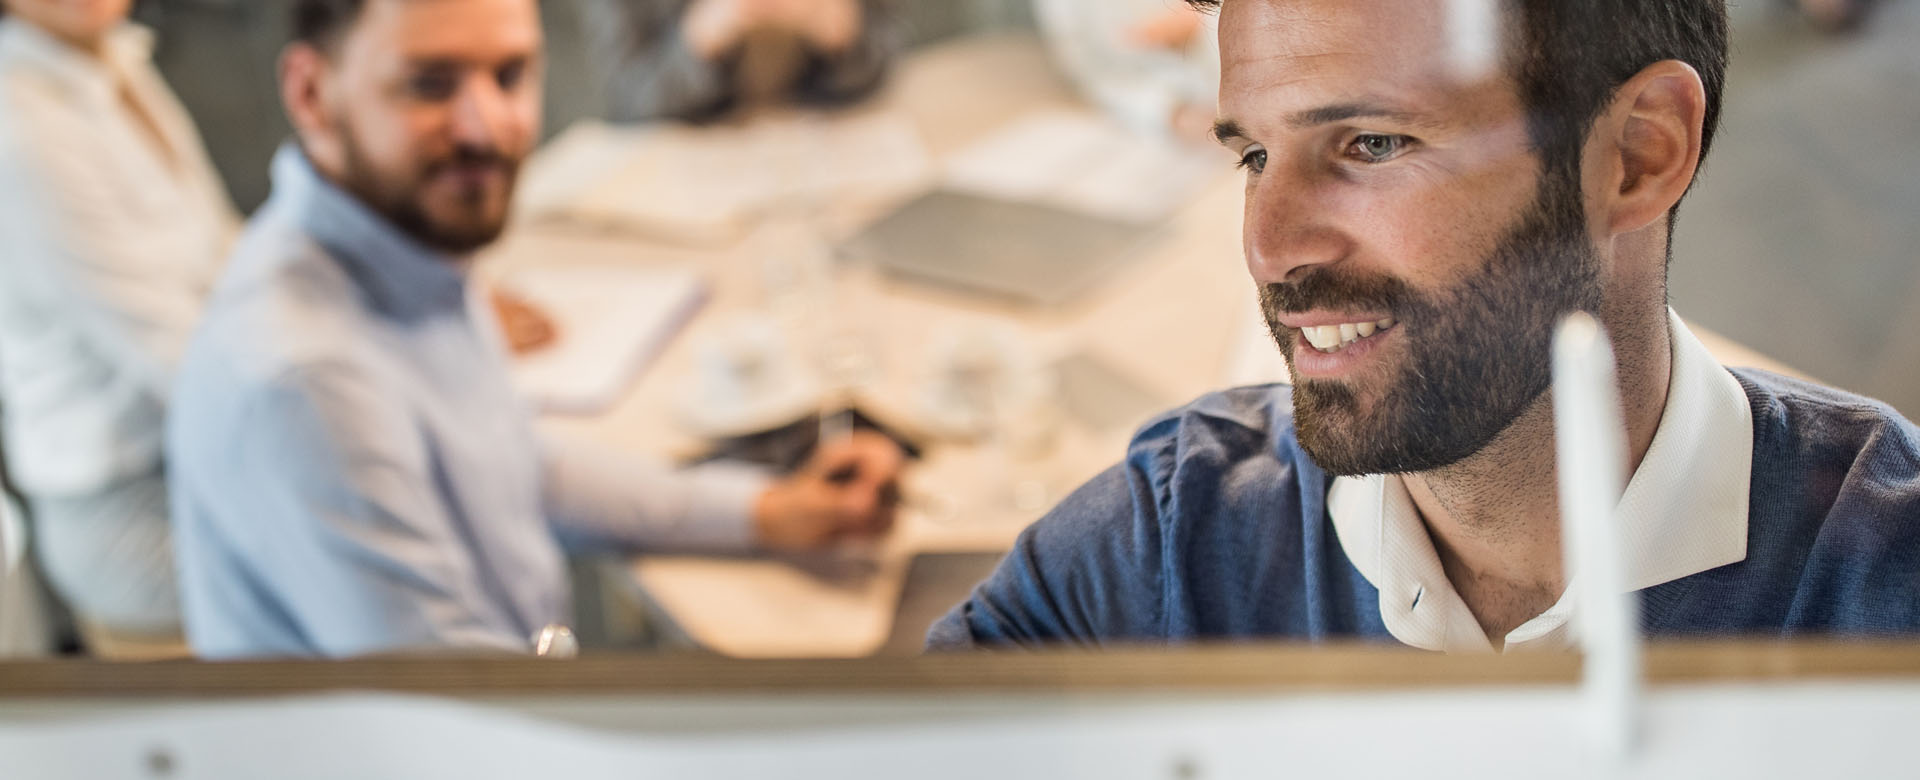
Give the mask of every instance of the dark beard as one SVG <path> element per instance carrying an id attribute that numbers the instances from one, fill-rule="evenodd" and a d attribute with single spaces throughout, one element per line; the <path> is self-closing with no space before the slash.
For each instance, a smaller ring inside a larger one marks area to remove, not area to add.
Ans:
<path id="1" fill-rule="evenodd" d="M 424 167 L 412 183 L 397 183 L 384 180 L 370 161 L 366 159 L 349 128 L 338 128 L 345 160 L 340 186 L 405 234 L 427 247 L 451 254 L 464 255 L 494 242 L 504 232 L 505 219 L 459 224 L 443 224 L 435 221 L 421 205 L 420 184 L 445 167 L 464 164 L 500 165 L 506 170 L 509 199 L 514 186 L 517 169 L 496 152 L 459 147 L 451 159 L 436 162 Z"/>
<path id="2" fill-rule="evenodd" d="M 1301 446 L 1323 470 L 1335 475 L 1424 472 L 1451 465 L 1483 449 L 1551 386 L 1551 333 L 1560 316 L 1574 310 L 1597 312 L 1602 300 L 1599 261 L 1586 229 L 1577 177 L 1543 176 L 1534 206 L 1501 238 L 1483 266 L 1445 292 L 1424 295 L 1398 279 L 1382 275 L 1352 276 L 1327 267 L 1295 282 L 1263 286 L 1259 292 L 1268 327 L 1291 365 L 1298 332 L 1279 324 L 1280 315 L 1321 309 L 1389 312 L 1403 332 L 1408 362 L 1367 407 L 1348 383 L 1294 378 L 1295 422 Z"/>

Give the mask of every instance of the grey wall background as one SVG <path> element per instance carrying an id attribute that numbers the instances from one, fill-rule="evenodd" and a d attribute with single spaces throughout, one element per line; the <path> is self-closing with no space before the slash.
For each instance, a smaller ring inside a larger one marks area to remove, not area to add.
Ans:
<path id="1" fill-rule="evenodd" d="M 1820 36 L 1770 3 L 1742 3 L 1721 135 L 1694 192 L 1682 207 L 1669 290 L 1677 309 L 1684 315 L 1827 382 L 1889 401 L 1911 418 L 1920 416 L 1920 2 L 1885 0 L 1867 28 L 1854 35 Z"/>
<path id="2" fill-rule="evenodd" d="M 1910 416 L 1920 415 L 1920 44 L 1920 2 L 1884 0 L 1872 24 L 1858 34 L 1831 36 L 1815 32 L 1778 2 L 1735 2 L 1735 51 L 1723 127 L 1712 158 L 1682 213 L 1671 274 L 1671 297 L 1682 315 L 1833 384 L 1887 400 Z M 274 84 L 274 60 L 287 28 L 285 0 L 146 0 L 138 13 L 160 32 L 159 65 L 197 120 L 238 204 L 250 210 L 267 195 L 266 162 L 286 131 Z M 590 90 L 573 0 L 549 0 L 543 4 L 551 50 L 547 101 L 549 134 L 598 111 L 599 98 Z M 981 30 L 1031 27 L 1028 0 L 899 0 L 918 45 Z"/>

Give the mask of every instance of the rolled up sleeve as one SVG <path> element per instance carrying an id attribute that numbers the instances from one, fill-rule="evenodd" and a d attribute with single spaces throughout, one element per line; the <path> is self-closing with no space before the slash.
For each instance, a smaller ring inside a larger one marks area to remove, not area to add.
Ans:
<path id="1" fill-rule="evenodd" d="M 546 497 L 548 519 L 565 545 L 577 549 L 612 546 L 634 550 L 669 551 L 744 552 L 754 545 L 752 509 L 771 479 L 763 470 L 739 464 L 715 463 L 689 469 L 675 469 L 657 460 L 580 441 L 553 437 L 546 440 Z"/>

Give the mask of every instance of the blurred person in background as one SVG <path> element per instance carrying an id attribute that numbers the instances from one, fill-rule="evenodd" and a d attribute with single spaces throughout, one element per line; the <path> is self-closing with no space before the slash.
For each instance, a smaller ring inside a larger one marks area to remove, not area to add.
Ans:
<path id="1" fill-rule="evenodd" d="M 1842 32 L 1859 26 L 1864 20 L 1870 10 L 1871 0 L 1791 0 L 1801 13 L 1817 27 L 1830 32 Z"/>
<path id="2" fill-rule="evenodd" d="M 23 508 L 6 472 L 4 458 L 0 458 L 0 659 L 45 656 L 54 651 L 56 644 L 45 592 L 36 573 L 29 564 L 28 547 L 29 541 Z"/>
<path id="3" fill-rule="evenodd" d="M 582 15 L 591 58 L 605 82 L 609 117 L 619 122 L 663 119 L 710 120 L 740 108 L 789 100 L 802 104 L 829 105 L 849 103 L 875 91 L 903 40 L 897 17 L 887 0 L 587 0 Z"/>
<path id="4" fill-rule="evenodd" d="M 139 657 L 182 653 L 162 444 L 170 384 L 239 221 L 193 123 L 151 64 L 151 32 L 125 23 L 132 0 L 5 0 L 0 3 L 0 407 L 4 407 L 5 452 L 32 514 L 36 561 L 74 614 L 87 646 L 103 656 Z"/>
<path id="5" fill-rule="evenodd" d="M 527 652 L 536 631 L 567 618 L 570 597 L 562 547 L 790 551 L 883 533 L 892 522 L 894 483 L 903 455 L 891 441 L 864 435 L 825 446 L 799 474 L 777 481 L 734 466 L 674 473 L 651 461 L 541 438 L 509 383 L 500 349 L 470 314 L 467 272 L 472 254 L 502 233 L 519 167 L 539 136 L 543 45 L 536 0 L 298 0 L 295 39 L 281 56 L 281 92 L 297 136 L 273 160 L 274 194 L 246 229 L 182 369 L 168 439 L 187 632 L 196 653 L 218 658 L 449 649 Z"/>
<path id="6" fill-rule="evenodd" d="M 1144 424 L 1121 462 L 1090 481 L 1025 532 L 994 574 L 930 632 L 932 648 L 1272 639 L 1391 642 L 1445 653 L 1568 649 L 1580 598 L 1564 567 L 1551 393 L 1551 339 L 1564 313 L 1586 311 L 1603 324 L 1616 357 L 1628 480 L 1613 514 L 1642 632 L 1663 637 L 1887 636 L 1920 634 L 1920 429 L 1882 402 L 1760 370 L 1724 368 L 1666 302 L 1672 224 L 1714 140 L 1726 74 L 1728 23 L 1724 0 L 1525 0 L 1500 4 L 1506 50 L 1494 69 L 1460 69 L 1462 37 L 1447 35 L 1447 2 L 1353 3 L 1342 0 L 1225 0 L 1220 6 L 1221 116 L 1214 131 L 1245 169 L 1243 258 L 1293 382 L 1215 392 Z"/>
<path id="7" fill-rule="evenodd" d="M 1170 136 L 1194 142 L 1207 142 L 1215 114 L 1219 75 L 1219 60 L 1213 19 L 1178 0 L 1035 0 L 1035 12 L 1052 54 L 1090 100 L 1136 132 L 1156 136 Z"/>

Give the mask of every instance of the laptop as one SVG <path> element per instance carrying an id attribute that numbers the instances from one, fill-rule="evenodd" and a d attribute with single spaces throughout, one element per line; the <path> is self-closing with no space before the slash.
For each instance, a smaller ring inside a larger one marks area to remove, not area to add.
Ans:
<path id="1" fill-rule="evenodd" d="M 1095 216 L 1041 203 L 1019 202 L 950 190 L 935 190 L 917 197 L 848 241 L 844 247 L 847 257 L 871 263 L 890 274 L 1026 304 L 1045 306 L 1058 305 L 1086 292 L 1132 261 L 1154 239 L 1159 227 Z"/>
<path id="2" fill-rule="evenodd" d="M 933 552 L 916 554 L 910 561 L 888 638 L 876 655 L 891 656 L 911 656 L 920 654 L 924 647 L 926 633 L 936 621 L 971 595 L 973 588 L 991 574 L 1004 556 L 1005 552 Z"/>

